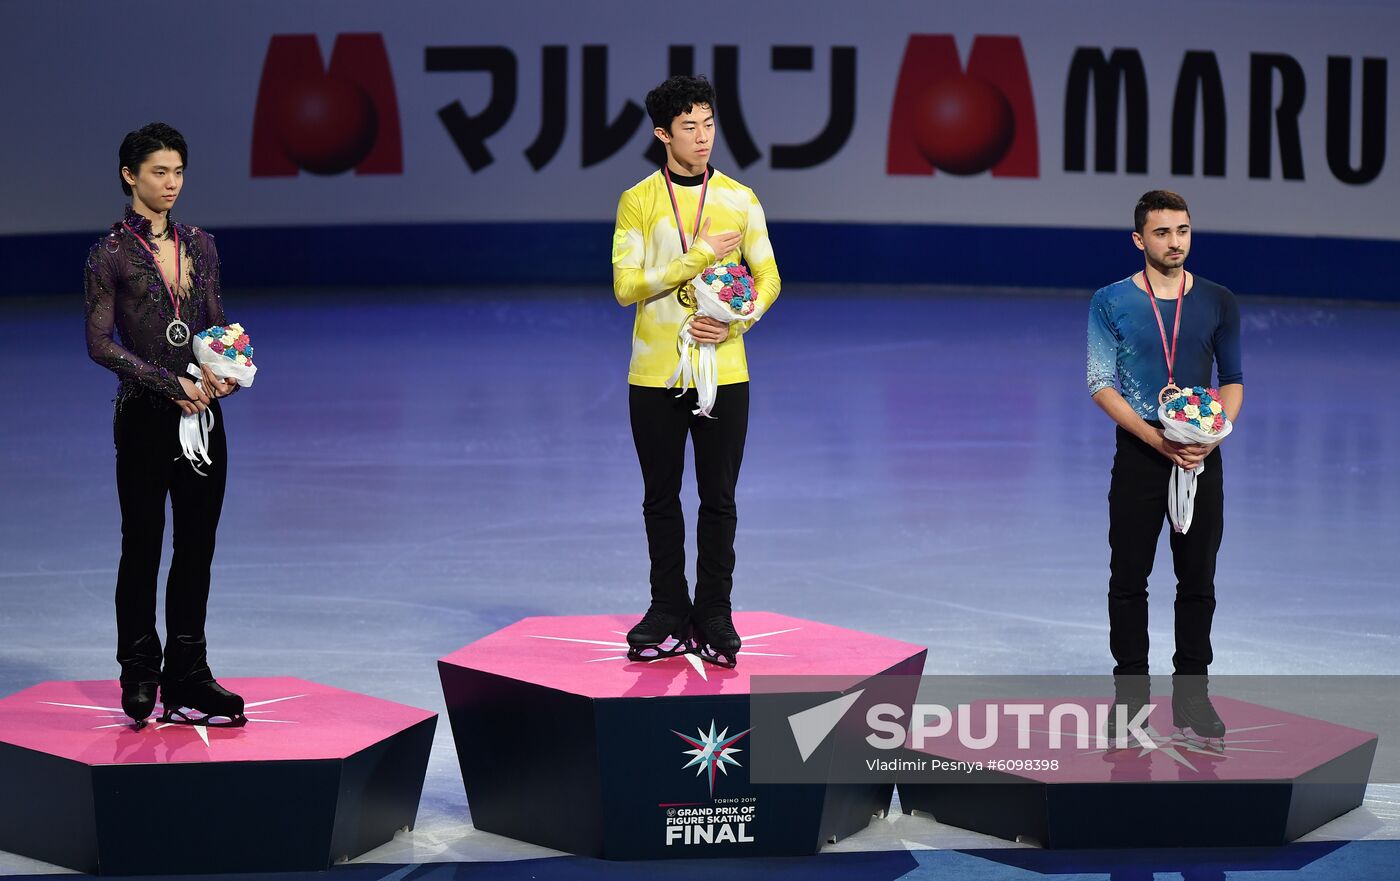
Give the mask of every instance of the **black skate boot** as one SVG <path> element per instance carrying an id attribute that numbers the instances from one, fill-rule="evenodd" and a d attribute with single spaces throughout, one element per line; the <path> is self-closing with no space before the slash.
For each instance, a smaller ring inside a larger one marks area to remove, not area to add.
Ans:
<path id="1" fill-rule="evenodd" d="M 704 661 L 726 668 L 735 668 L 742 643 L 733 625 L 731 612 L 727 610 L 715 610 L 717 611 L 692 613 L 693 631 L 696 644 L 696 652 Z"/>
<path id="2" fill-rule="evenodd" d="M 1119 730 L 1120 713 L 1123 723 L 1131 723 L 1150 701 L 1150 677 L 1146 675 L 1114 675 L 1115 699 L 1109 710 L 1106 731 L 1110 749 L 1123 749 L 1141 745 L 1128 729 Z"/>
<path id="3" fill-rule="evenodd" d="M 121 683 L 121 702 L 123 711 L 133 720 L 133 727 L 137 730 L 143 729 L 153 712 L 157 694 L 157 682 L 137 682 L 135 683 Z"/>
<path id="4" fill-rule="evenodd" d="M 211 679 L 207 681 L 167 683 L 161 685 L 161 701 L 163 706 L 162 723 L 201 725 L 209 727 L 242 727 L 248 722 L 244 712 L 244 701 L 242 697 L 229 691 Z M 192 710 L 196 715 L 189 715 Z"/>
<path id="5" fill-rule="evenodd" d="M 1184 734 L 1218 748 L 1223 747 L 1223 739 L 1227 732 L 1226 726 L 1209 699 L 1207 676 L 1173 676 L 1172 714 L 1174 726 Z"/>
<path id="6" fill-rule="evenodd" d="M 689 612 L 673 613 L 652 605 L 643 617 L 627 634 L 628 649 L 627 656 L 630 661 L 651 661 L 687 653 L 694 649 L 690 634 Z"/>

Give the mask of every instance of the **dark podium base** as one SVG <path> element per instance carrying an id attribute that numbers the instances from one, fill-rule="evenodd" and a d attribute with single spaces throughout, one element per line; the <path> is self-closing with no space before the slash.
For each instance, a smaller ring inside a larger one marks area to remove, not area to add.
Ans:
<path id="1" fill-rule="evenodd" d="M 1011 748 L 1016 732 L 1005 733 L 1007 748 L 975 751 L 961 747 L 953 736 L 943 737 L 905 756 L 972 762 L 997 756 L 1060 761 L 1058 770 L 950 770 L 923 775 L 918 783 L 899 783 L 901 805 L 906 812 L 918 811 L 943 823 L 1012 840 L 1030 841 L 1048 848 L 1126 848 L 1267 846 L 1288 843 L 1362 804 L 1377 743 L 1377 735 L 1228 698 L 1215 698 L 1214 704 L 1229 730 L 1221 745 L 1208 745 L 1183 736 L 1170 727 L 1170 698 L 1154 697 L 1155 708 L 1146 727 L 1154 748 L 1148 749 L 1135 742 L 1128 749 L 1048 749 L 1048 731 L 1037 731 L 1029 751 Z M 981 710 L 974 705 L 972 718 L 981 718 Z"/>
<path id="2" fill-rule="evenodd" d="M 619 859 L 802 855 L 816 852 L 827 841 L 852 835 L 890 807 L 893 783 L 755 785 L 749 776 L 750 676 L 844 673 L 855 688 L 864 679 L 890 674 L 918 675 L 925 657 L 924 648 L 786 616 L 754 612 L 734 616 L 745 646 L 736 670 L 722 670 L 686 655 L 642 664 L 627 662 L 623 635 L 633 620 L 619 616 L 528 618 L 441 659 L 439 668 L 474 825 L 483 830 L 582 855 Z"/>
<path id="3" fill-rule="evenodd" d="M 152 724 L 137 732 L 122 713 L 118 686 L 112 681 L 42 683 L 0 701 L 0 849 L 85 872 L 110 875 L 315 870 L 374 848 L 414 823 L 436 721 L 433 713 L 293 678 L 225 679 L 247 701 L 249 724 L 240 730 Z"/>

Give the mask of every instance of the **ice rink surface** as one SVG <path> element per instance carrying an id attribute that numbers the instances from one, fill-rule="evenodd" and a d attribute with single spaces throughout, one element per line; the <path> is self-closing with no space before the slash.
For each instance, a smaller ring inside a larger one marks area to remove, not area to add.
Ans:
<path id="1" fill-rule="evenodd" d="M 628 424 L 625 381 L 631 311 L 618 308 L 606 289 L 301 291 L 225 297 L 226 313 L 249 329 L 259 357 L 257 384 L 225 402 L 232 467 L 214 567 L 209 636 L 216 676 L 293 675 L 442 712 L 435 659 L 526 615 L 643 612 L 647 598 L 641 483 Z M 752 376 L 750 432 L 740 485 L 735 607 L 793 614 L 929 646 L 928 674 L 1107 673 L 1107 497 L 1114 430 L 1088 396 L 1084 377 L 1087 292 L 1051 294 L 1001 290 L 790 288 L 746 339 Z M 1400 310 L 1392 307 L 1242 300 L 1246 404 L 1224 448 L 1227 523 L 1218 571 L 1214 674 L 1400 674 Z M 120 539 L 111 440 L 113 377 L 85 357 L 80 297 L 0 302 L 0 592 L 0 695 L 43 680 L 116 678 L 112 597 Z M 362 858 L 380 864 L 514 859 L 554 853 L 472 830 L 446 718 L 439 726 L 416 830 Z M 1006 848 L 1005 842 L 897 813 L 828 851 Z M 1400 786 L 1372 785 L 1366 805 L 1307 837 L 1309 841 L 1400 838 Z M 1170 673 L 1172 576 L 1164 539 L 1152 585 L 1153 671 Z M 53 871 L 52 867 L 0 853 L 0 874 Z M 696 499 L 688 476 L 685 504 L 692 537 Z"/>

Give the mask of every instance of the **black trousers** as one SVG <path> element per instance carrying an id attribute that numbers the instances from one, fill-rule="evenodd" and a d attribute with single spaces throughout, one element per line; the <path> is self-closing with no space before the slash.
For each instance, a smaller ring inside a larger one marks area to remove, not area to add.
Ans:
<path id="1" fill-rule="evenodd" d="M 211 465 L 199 465 L 206 476 L 199 476 L 182 456 L 177 431 L 180 412 L 175 404 L 145 394 L 124 399 L 115 415 L 116 476 L 122 523 L 122 548 L 116 587 L 117 651 L 122 683 L 200 681 L 212 679 L 207 660 L 205 625 L 211 565 L 226 483 L 228 455 L 222 414 L 217 401 L 212 405 L 216 420 L 209 441 Z M 168 641 L 163 651 L 156 625 L 157 576 L 162 553 L 167 495 L 173 516 L 173 554 L 167 582 L 165 612 Z"/>
<path id="2" fill-rule="evenodd" d="M 692 439 L 699 500 L 695 608 L 707 610 L 729 610 L 735 561 L 734 542 L 737 523 L 735 492 L 746 440 L 749 404 L 748 382 L 720 386 L 711 418 L 691 415 L 697 401 L 694 389 L 679 398 L 672 389 L 628 386 L 631 427 L 644 482 L 643 510 L 651 564 L 650 583 L 653 604 L 681 614 L 692 608 L 685 573 L 685 528 L 680 497 L 687 435 Z"/>
<path id="3" fill-rule="evenodd" d="M 1111 651 L 1116 662 L 1115 675 L 1140 675 L 1148 673 L 1148 579 L 1153 567 L 1158 538 L 1167 520 L 1167 492 L 1172 463 L 1133 435 L 1119 427 L 1109 495 L 1111 561 L 1108 599 Z M 1223 536 L 1223 477 L 1221 453 L 1217 447 L 1205 460 L 1205 470 L 1198 480 L 1192 524 L 1185 535 L 1171 531 L 1170 543 L 1176 579 L 1174 672 L 1179 675 L 1204 675 L 1213 658 L 1210 633 L 1216 603 L 1214 582 L 1217 556 Z"/>

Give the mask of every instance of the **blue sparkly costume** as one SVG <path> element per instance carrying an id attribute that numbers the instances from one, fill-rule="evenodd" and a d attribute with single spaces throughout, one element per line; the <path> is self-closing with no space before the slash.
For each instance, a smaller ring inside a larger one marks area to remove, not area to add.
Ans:
<path id="1" fill-rule="evenodd" d="M 1161 335 L 1148 294 L 1134 283 L 1131 276 L 1097 291 L 1090 302 L 1088 325 L 1087 380 L 1090 395 L 1115 385 L 1140 417 L 1157 420 L 1158 392 L 1169 382 Z M 1234 296 L 1227 288 L 1197 276 L 1183 300 L 1157 298 L 1169 344 L 1179 302 L 1184 303 L 1174 373 L 1177 386 L 1212 386 L 1213 366 L 1218 370 L 1218 385 L 1243 384 L 1239 310 Z"/>

